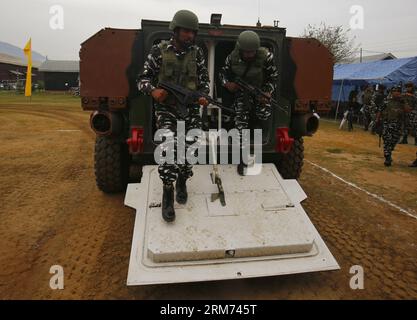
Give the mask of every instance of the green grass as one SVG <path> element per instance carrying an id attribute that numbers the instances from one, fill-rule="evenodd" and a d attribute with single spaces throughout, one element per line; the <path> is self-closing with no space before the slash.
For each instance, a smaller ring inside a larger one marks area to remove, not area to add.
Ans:
<path id="1" fill-rule="evenodd" d="M 66 93 L 34 92 L 31 97 L 25 97 L 23 93 L 17 93 L 13 91 L 0 91 L 0 105 L 23 104 L 33 104 L 56 105 L 75 105 L 80 106 L 81 104 L 80 97 L 73 96 L 69 93 L 65 94 Z"/>

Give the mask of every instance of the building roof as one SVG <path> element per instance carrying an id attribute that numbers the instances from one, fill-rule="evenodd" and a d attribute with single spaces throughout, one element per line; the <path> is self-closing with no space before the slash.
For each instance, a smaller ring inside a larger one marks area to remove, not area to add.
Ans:
<path id="1" fill-rule="evenodd" d="M 9 64 L 17 66 L 27 66 L 27 62 L 20 59 L 20 58 L 6 54 L 2 53 L 0 53 L 0 63 Z M 32 61 L 32 67 L 37 68 L 42 64 L 42 62 L 36 61 Z"/>
<path id="2" fill-rule="evenodd" d="M 382 53 L 380 54 L 373 55 L 367 56 L 363 56 L 362 59 L 362 63 L 378 61 L 389 60 L 393 59 L 397 59 L 398 58 L 391 53 Z M 343 60 L 340 64 L 359 63 L 361 62 L 361 58 L 359 57 L 355 57 L 357 58 Z"/>
<path id="3" fill-rule="evenodd" d="M 79 73 L 79 61 L 59 60 L 46 60 L 46 61 L 42 63 L 39 69 L 39 71 L 44 72 L 64 72 Z"/>

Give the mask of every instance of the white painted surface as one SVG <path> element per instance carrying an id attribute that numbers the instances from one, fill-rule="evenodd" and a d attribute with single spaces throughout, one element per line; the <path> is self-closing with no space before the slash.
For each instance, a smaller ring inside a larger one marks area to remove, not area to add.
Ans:
<path id="1" fill-rule="evenodd" d="M 264 164 L 261 175 L 241 177 L 236 173 L 236 166 L 230 165 L 218 166 L 226 195 L 226 207 L 221 206 L 219 200 L 211 203 L 210 196 L 218 190 L 210 178 L 211 166 L 195 166 L 194 175 L 188 183 L 189 199 L 185 206 L 175 204 L 177 217 L 175 223 L 167 223 L 162 220 L 160 204 L 162 196 L 162 186 L 155 166 L 144 167 L 142 184 L 129 184 L 124 204 L 136 209 L 136 217 L 129 268 L 128 285 L 138 285 L 162 283 L 203 281 L 265 276 L 338 269 L 339 267 L 299 203 L 307 197 L 295 180 L 283 180 L 273 164 Z"/>

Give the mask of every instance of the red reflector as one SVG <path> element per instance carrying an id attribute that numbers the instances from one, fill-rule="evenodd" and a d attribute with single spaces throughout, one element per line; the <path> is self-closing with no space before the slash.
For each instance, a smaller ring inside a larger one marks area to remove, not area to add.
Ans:
<path id="1" fill-rule="evenodd" d="M 142 152 L 143 152 L 144 138 L 143 140 L 144 130 L 142 127 L 132 127 L 131 130 L 131 138 L 127 139 L 127 143 L 129 146 L 129 152 L 132 154 L 136 154 Z"/>
<path id="2" fill-rule="evenodd" d="M 289 129 L 287 128 L 277 128 L 275 137 L 276 139 L 276 143 L 275 148 L 276 152 L 282 153 L 286 154 L 286 153 L 290 152 L 292 146 L 294 142 L 294 138 L 289 137 Z"/>

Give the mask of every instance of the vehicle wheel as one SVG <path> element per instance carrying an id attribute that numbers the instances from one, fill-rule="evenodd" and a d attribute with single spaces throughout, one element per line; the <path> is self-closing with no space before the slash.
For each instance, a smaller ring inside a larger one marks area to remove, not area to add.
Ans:
<path id="1" fill-rule="evenodd" d="M 129 174 L 129 157 L 128 150 L 126 145 L 110 137 L 103 137 L 97 136 L 95 144 L 94 164 L 96 180 L 96 184 L 100 190 L 106 193 L 117 193 L 125 190 L 127 185 Z"/>
<path id="2" fill-rule="evenodd" d="M 275 163 L 277 168 L 281 175 L 285 179 L 299 179 L 302 170 L 304 155 L 304 151 L 303 138 L 297 138 L 299 139 L 294 139 L 294 143 L 289 153 L 284 155 L 280 160 Z"/>

